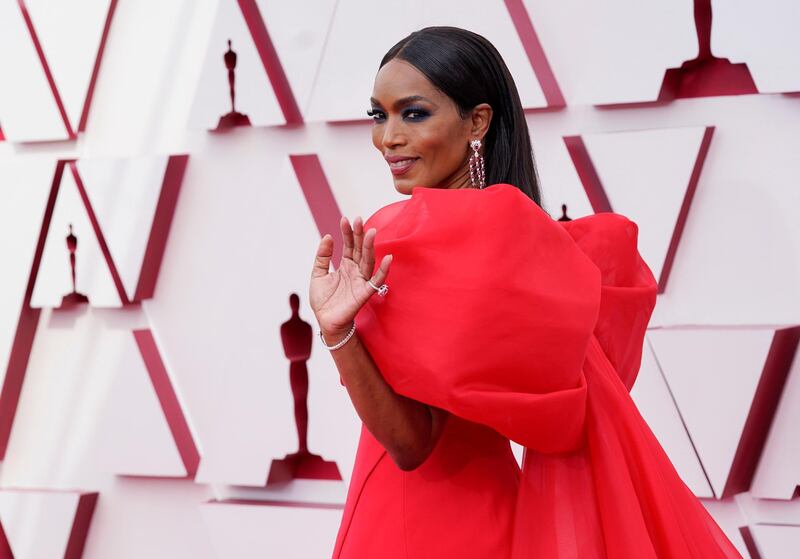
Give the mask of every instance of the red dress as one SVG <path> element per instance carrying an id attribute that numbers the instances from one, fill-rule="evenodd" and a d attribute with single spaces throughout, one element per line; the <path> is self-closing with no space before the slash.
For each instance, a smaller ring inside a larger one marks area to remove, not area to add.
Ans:
<path id="1" fill-rule="evenodd" d="M 656 302 L 656 281 L 637 251 L 637 225 L 619 214 L 605 213 L 557 223 L 517 188 L 503 183 L 485 188 L 451 190 L 414 187 L 411 198 L 382 207 L 367 220 L 364 228 L 377 227 L 376 264 L 386 254 L 393 254 L 386 297 L 372 296 L 356 316 L 357 331 L 385 378 L 396 392 L 451 412 L 444 432 L 432 455 L 416 471 L 402 472 L 365 428 L 362 434 L 333 558 L 397 558 L 696 559 L 741 558 L 711 517 L 682 481 L 628 395 L 638 372 L 646 328 Z M 527 447 L 521 473 L 509 447 L 508 438 Z"/>

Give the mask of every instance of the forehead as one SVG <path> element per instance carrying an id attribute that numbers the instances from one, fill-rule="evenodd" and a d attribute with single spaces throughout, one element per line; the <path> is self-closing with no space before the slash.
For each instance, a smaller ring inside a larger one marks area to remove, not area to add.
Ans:
<path id="1" fill-rule="evenodd" d="M 394 100 L 416 95 L 421 95 L 437 103 L 442 103 L 448 100 L 447 96 L 434 86 L 425 75 L 408 62 L 394 58 L 379 69 L 375 79 L 372 96 L 383 104 L 391 104 Z"/>

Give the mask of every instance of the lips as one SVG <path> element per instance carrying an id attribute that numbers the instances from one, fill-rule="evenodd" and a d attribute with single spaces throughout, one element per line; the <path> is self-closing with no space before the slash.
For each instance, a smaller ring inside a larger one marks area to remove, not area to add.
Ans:
<path id="1" fill-rule="evenodd" d="M 387 156 L 386 159 L 392 173 L 396 176 L 406 173 L 414 165 L 418 158 L 414 157 L 398 156 Z"/>

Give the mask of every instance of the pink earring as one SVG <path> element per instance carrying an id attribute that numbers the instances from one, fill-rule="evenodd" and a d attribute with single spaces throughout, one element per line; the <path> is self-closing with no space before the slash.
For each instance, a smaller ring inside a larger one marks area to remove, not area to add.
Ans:
<path id="1" fill-rule="evenodd" d="M 481 189 L 485 188 L 485 175 L 484 158 L 480 153 L 481 141 L 478 139 L 474 139 L 470 143 L 473 152 L 469 160 L 470 176 L 472 187 Z"/>

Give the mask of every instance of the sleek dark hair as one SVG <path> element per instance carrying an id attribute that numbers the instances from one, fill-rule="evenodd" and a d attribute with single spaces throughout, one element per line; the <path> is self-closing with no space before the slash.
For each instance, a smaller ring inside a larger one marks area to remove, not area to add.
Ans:
<path id="1" fill-rule="evenodd" d="M 483 36 L 461 28 L 446 26 L 434 26 L 415 31 L 397 43 L 384 55 L 379 68 L 395 58 L 408 62 L 426 76 L 432 84 L 455 102 L 463 119 L 479 103 L 488 103 L 493 111 L 490 126 L 484 139 L 486 184 L 507 183 L 517 187 L 541 207 L 541 193 L 527 124 L 515 83 L 503 59 L 495 47 Z"/>

